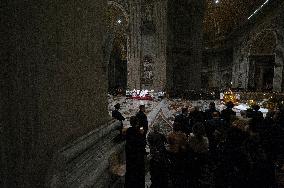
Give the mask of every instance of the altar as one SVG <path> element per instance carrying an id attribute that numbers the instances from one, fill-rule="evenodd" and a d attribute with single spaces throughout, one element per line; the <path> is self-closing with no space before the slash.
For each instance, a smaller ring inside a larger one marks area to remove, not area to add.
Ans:
<path id="1" fill-rule="evenodd" d="M 154 96 L 154 90 L 137 90 L 135 89 L 131 91 L 127 90 L 126 92 L 126 96 L 129 98 L 139 100 L 153 100 Z"/>

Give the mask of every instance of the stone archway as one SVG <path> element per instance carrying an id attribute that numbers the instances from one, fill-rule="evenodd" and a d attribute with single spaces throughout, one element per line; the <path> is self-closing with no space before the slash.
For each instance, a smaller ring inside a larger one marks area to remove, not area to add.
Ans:
<path id="1" fill-rule="evenodd" d="M 115 1 L 110 1 L 112 0 L 108 1 L 108 6 L 112 6 L 116 7 L 121 10 L 123 14 L 126 19 L 127 25 L 129 24 L 129 14 L 126 7 L 127 5 L 127 4 L 125 1 L 122 5 L 122 2 L 119 3 Z"/>
<path id="2" fill-rule="evenodd" d="M 268 55 L 274 55 L 275 59 L 273 85 L 273 91 L 281 92 L 284 87 L 283 78 L 284 43 L 282 30 L 275 20 L 271 20 L 254 28 L 248 33 L 243 36 L 244 37 L 239 38 L 234 49 L 233 60 L 233 88 L 249 89 L 251 85 L 255 85 L 249 82 L 249 80 L 252 80 L 254 75 L 252 74 L 251 70 L 254 67 L 250 67 L 250 55 L 257 55 L 261 54 Z M 267 34 L 271 35 L 270 39 L 274 39 L 273 44 L 268 45 L 263 41 L 262 37 L 266 35 Z M 263 47 L 267 48 L 266 50 L 261 48 Z M 261 47 L 255 48 L 260 45 Z"/>
<path id="3" fill-rule="evenodd" d="M 129 15 L 126 9 L 125 4 L 120 4 L 121 2 L 112 1 L 108 1 L 107 16 L 107 31 L 105 35 L 105 41 L 104 45 L 105 49 L 105 64 L 107 65 L 108 79 L 108 91 L 111 93 L 116 93 L 117 90 L 124 91 L 127 87 L 127 67 L 129 44 L 128 46 L 129 36 L 128 32 L 129 22 Z"/>
<path id="4" fill-rule="evenodd" d="M 249 66 L 248 89 L 255 91 L 272 91 L 272 89 L 276 89 L 282 84 L 278 82 L 275 75 L 275 54 L 276 44 L 277 40 L 275 32 L 273 29 L 264 29 L 252 36 L 248 43 L 247 48 L 248 53 L 247 55 Z"/>

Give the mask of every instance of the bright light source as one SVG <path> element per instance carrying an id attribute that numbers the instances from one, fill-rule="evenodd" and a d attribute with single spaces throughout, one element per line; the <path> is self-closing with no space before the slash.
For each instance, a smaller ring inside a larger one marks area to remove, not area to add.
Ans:
<path id="1" fill-rule="evenodd" d="M 120 19 L 116 22 L 120 24 L 122 23 L 122 20 Z"/>
<path id="2" fill-rule="evenodd" d="M 220 2 L 220 0 L 215 0 L 215 2 L 216 4 Z"/>

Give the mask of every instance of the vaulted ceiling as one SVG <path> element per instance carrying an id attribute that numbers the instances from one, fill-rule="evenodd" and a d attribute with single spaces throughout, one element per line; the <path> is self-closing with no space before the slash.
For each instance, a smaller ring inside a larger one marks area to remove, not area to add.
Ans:
<path id="1" fill-rule="evenodd" d="M 204 36 L 206 41 L 211 41 L 213 42 L 224 38 L 235 29 L 241 26 L 245 22 L 246 22 L 251 15 L 257 10 L 261 7 L 265 6 L 269 1 L 265 0 L 207 0 L 207 9 L 205 14 L 204 25 L 205 32 Z"/>
<path id="2" fill-rule="evenodd" d="M 231 32 L 240 27 L 249 20 L 247 19 L 256 12 L 255 16 L 258 12 L 259 14 L 261 6 L 262 8 L 274 0 L 206 0 L 207 4 L 206 9 L 204 21 L 204 40 L 208 47 L 213 46 L 219 41 L 226 38 Z M 109 27 L 116 32 L 116 35 L 121 36 L 117 38 L 124 39 L 123 35 L 127 32 L 128 22 L 124 14 L 121 9 L 113 4 L 110 5 L 107 12 L 108 23 L 108 27 Z M 116 2 L 124 8 L 126 9 L 128 6 L 125 7 L 129 0 L 113 0 L 109 2 Z M 151 4 L 153 0 L 142 0 L 141 2 L 145 3 L 146 2 Z M 119 19 L 122 23 L 117 23 Z M 250 17 L 253 18 L 254 16 Z"/>

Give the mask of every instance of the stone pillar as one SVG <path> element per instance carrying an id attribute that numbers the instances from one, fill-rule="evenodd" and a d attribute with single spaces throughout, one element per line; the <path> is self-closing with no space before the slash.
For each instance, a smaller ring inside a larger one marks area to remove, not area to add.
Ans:
<path id="1" fill-rule="evenodd" d="M 174 72 L 166 78 L 171 80 L 167 83 L 167 88 L 171 90 L 175 90 L 178 94 L 182 94 L 185 90 L 200 89 L 201 87 L 201 69 L 202 61 L 203 39 L 203 20 L 205 8 L 205 0 L 194 0 L 190 1 L 186 0 L 172 0 L 168 2 L 168 32 L 167 38 L 168 42 L 167 44 L 168 50 L 167 57 L 168 65 L 171 66 L 170 70 Z"/>
<path id="2" fill-rule="evenodd" d="M 103 50 L 102 52 L 104 29 L 104 15 L 107 5 L 105 0 L 87 1 L 45 1 L 41 0 L 19 1 L 5 1 L 1 2 L 0 16 L 4 21 L 5 37 L 1 37 L 1 62 L 1 108 L 1 145 L 4 144 L 3 157 L 6 163 L 5 167 L 6 171 L 1 178 L 4 183 L 3 187 L 44 187 L 45 181 L 48 176 L 47 170 L 50 166 L 53 157 L 57 151 L 68 143 L 98 127 L 108 120 L 107 103 L 107 90 L 105 66 L 103 62 Z"/>
<path id="3" fill-rule="evenodd" d="M 212 81 L 211 83 L 214 88 L 217 88 L 221 86 L 221 80 L 219 80 L 223 78 L 222 77 L 220 74 L 218 62 L 215 60 L 214 62 L 213 60 L 212 69 Z"/>
<path id="4" fill-rule="evenodd" d="M 282 12 L 280 18 L 283 21 L 279 23 L 279 28 L 276 34 L 277 38 L 277 40 L 275 52 L 275 63 L 274 72 L 273 87 L 273 91 L 278 92 L 282 92 L 284 88 L 284 67 L 283 69 L 284 63 L 284 38 L 283 40 L 284 34 L 284 15 Z"/>
<path id="5" fill-rule="evenodd" d="M 262 65 L 260 68 L 259 75 L 259 79 L 256 84 L 257 86 L 257 88 L 256 89 L 260 91 L 264 90 L 263 89 L 264 76 L 263 78 L 264 74 L 264 68 Z"/>
<path id="6" fill-rule="evenodd" d="M 157 64 L 157 60 L 156 53 L 157 49 L 156 36 L 156 32 L 158 28 L 156 28 L 154 12 L 155 6 L 156 1 L 148 1 L 142 0 L 141 3 L 141 22 L 142 20 L 141 27 L 141 69 L 140 76 L 141 74 L 140 83 L 141 89 L 155 89 L 154 86 L 154 80 L 156 80 L 158 75 L 156 72 L 155 68 Z M 145 66 L 147 67 L 144 67 L 145 64 L 149 64 Z"/>
<path id="7" fill-rule="evenodd" d="M 158 0 L 155 2 L 154 13 L 156 29 L 156 57 L 154 73 L 154 89 L 160 91 L 166 88 L 166 69 L 167 65 L 166 62 L 166 58 L 167 32 L 167 0 Z"/>
<path id="8" fill-rule="evenodd" d="M 282 90 L 283 74 L 283 57 L 282 59 L 280 52 L 281 54 L 281 51 L 277 51 L 276 49 L 275 60 L 274 72 L 273 85 L 273 91 L 277 92 L 281 92 Z M 282 49 L 283 51 L 284 49 L 284 48 Z"/>
<path id="9" fill-rule="evenodd" d="M 129 20 L 129 26 L 130 32 L 129 36 L 128 63 L 127 67 L 128 69 L 128 88 L 132 90 L 133 89 L 140 89 L 140 83 L 141 73 L 140 69 L 141 63 L 141 28 L 141 4 L 140 0 L 130 0 L 129 3 L 129 13 L 130 11 Z"/>
<path id="10" fill-rule="evenodd" d="M 245 45 L 239 45 L 238 47 L 234 48 L 233 57 L 233 70 L 232 74 L 233 82 L 233 86 L 231 87 L 236 88 L 246 89 L 248 88 L 249 78 L 253 72 L 250 67 L 250 64 L 248 56 L 250 56 L 245 52 L 246 50 L 247 49 L 243 46 Z"/>

